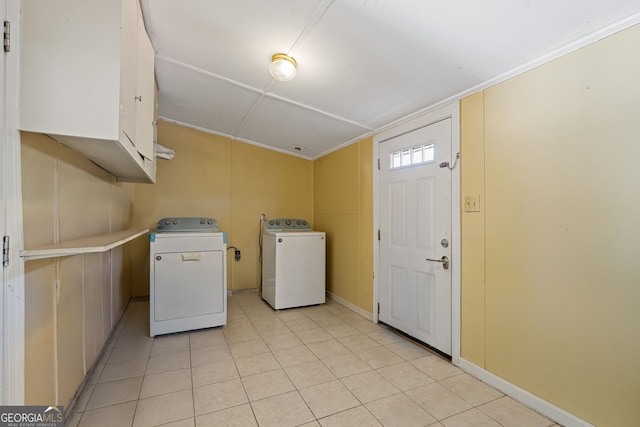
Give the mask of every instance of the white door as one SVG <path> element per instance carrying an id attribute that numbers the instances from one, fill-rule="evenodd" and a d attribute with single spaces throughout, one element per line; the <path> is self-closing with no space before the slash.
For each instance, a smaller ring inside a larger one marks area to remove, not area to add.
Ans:
<path id="1" fill-rule="evenodd" d="M 451 118 L 438 122 L 398 136 L 380 144 L 380 267 L 379 320 L 433 347 L 446 354 L 451 355 L 451 183 L 451 170 L 441 162 L 451 162 Z"/>
<path id="2" fill-rule="evenodd" d="M 24 405 L 24 266 L 18 252 L 22 245 L 22 220 L 20 179 L 20 146 L 17 128 L 18 72 L 18 37 L 20 25 L 20 0 L 0 0 L 0 28 L 4 28 L 4 22 L 9 20 L 11 39 L 9 51 L 0 48 L 1 61 L 0 66 L 0 241 L 7 235 L 9 248 L 7 264 L 3 263 L 0 280 L 0 405 Z"/>
<path id="3" fill-rule="evenodd" d="M 6 53 L 2 52 L 0 62 L 0 167 L 0 241 L 8 234 L 7 224 L 8 210 L 8 206 L 6 198 L 8 181 L 9 177 L 7 173 L 8 169 L 8 152 L 9 136 L 7 119 L 8 119 L 7 113 L 8 107 L 6 89 L 7 82 L 6 63 Z M 0 306 L 2 309 L 0 317 L 0 384 L 2 384 L 2 389 L 0 392 L 0 404 L 6 405 L 7 400 L 8 390 L 5 386 L 7 373 L 7 366 L 5 346 L 8 345 L 5 328 L 5 280 L 8 284 L 8 273 L 6 268 L 3 264 L 0 276 Z M 0 3 L 0 14 L 2 18 L 0 22 L 3 26 L 6 19 L 7 5 L 5 0 Z"/>

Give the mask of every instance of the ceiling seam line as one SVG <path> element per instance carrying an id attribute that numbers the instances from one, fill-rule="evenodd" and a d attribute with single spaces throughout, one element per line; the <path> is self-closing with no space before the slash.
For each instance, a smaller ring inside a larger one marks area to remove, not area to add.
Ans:
<path id="1" fill-rule="evenodd" d="M 288 52 L 289 56 L 294 50 L 314 28 L 321 20 L 332 5 L 335 0 L 325 0 L 315 9 L 310 19 L 307 23 L 291 46 Z"/>
<path id="2" fill-rule="evenodd" d="M 261 143 L 248 139 L 231 135 L 221 132 L 216 131 L 196 125 L 193 125 L 177 120 L 158 115 L 158 120 L 162 120 L 168 123 L 171 123 L 182 126 L 186 128 L 193 129 L 208 134 L 216 135 L 224 137 L 234 141 L 238 141 L 269 150 L 278 152 L 295 157 L 302 158 L 308 160 L 314 160 L 315 158 L 296 153 L 277 147 Z"/>
<path id="3" fill-rule="evenodd" d="M 244 127 L 247 122 L 253 114 L 258 107 L 262 102 L 265 96 L 263 92 L 259 97 L 253 104 L 251 107 L 244 116 L 242 120 L 238 126 L 235 131 L 234 136 L 237 136 Z"/>
<path id="4" fill-rule="evenodd" d="M 332 114 L 311 106 L 300 103 L 296 101 L 291 100 L 272 93 L 263 93 L 264 97 L 276 99 L 298 107 L 315 112 L 320 114 L 340 121 L 346 123 L 371 131 L 375 129 L 374 128 L 336 115 Z"/>
<path id="5" fill-rule="evenodd" d="M 192 66 L 170 58 L 162 56 L 157 56 L 156 59 L 167 62 L 172 64 L 192 71 L 208 77 L 227 82 L 233 85 L 250 91 L 259 95 L 260 95 L 260 98 L 249 111 L 248 115 L 252 113 L 257 108 L 257 104 L 262 101 L 262 98 L 267 97 L 273 98 L 323 115 L 367 130 L 372 130 L 375 128 L 335 115 L 331 114 L 319 109 L 270 93 L 248 85 L 243 84 L 238 82 L 207 71 L 197 67 Z M 243 121 L 238 130 L 243 126 L 246 121 L 243 117 Z M 267 87 L 267 90 L 271 88 L 272 84 Z"/>
<path id="6" fill-rule="evenodd" d="M 189 65 L 177 60 L 160 55 L 155 57 L 156 60 L 167 62 L 180 67 L 217 80 L 223 81 L 237 87 L 242 88 L 261 95 L 265 95 L 265 91 L 236 81 L 219 75 L 194 66 Z"/>
<path id="7" fill-rule="evenodd" d="M 207 71 L 164 56 L 158 56 L 157 59 L 170 63 L 177 66 L 217 80 L 223 81 L 237 87 L 248 90 L 259 95 L 258 99 L 253 104 L 244 116 L 242 120 L 231 136 L 236 138 L 244 126 L 263 99 L 265 95 L 265 91 L 238 82 Z M 273 83 L 270 83 L 266 89 L 270 89 Z"/>

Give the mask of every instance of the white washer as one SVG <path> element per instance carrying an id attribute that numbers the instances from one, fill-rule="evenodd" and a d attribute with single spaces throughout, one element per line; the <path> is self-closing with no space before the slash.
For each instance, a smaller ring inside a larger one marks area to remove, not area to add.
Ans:
<path id="1" fill-rule="evenodd" d="M 326 293 L 326 236 L 324 232 L 310 230 L 310 226 L 305 220 L 284 218 L 270 220 L 265 225 L 262 248 L 262 298 L 275 309 L 281 309 L 320 304 L 325 303 Z"/>
<path id="2" fill-rule="evenodd" d="M 150 234 L 150 336 L 226 325 L 227 320 L 226 281 L 226 233 L 219 231 L 217 221 L 211 218 L 164 218 L 159 221 L 155 233 Z"/>

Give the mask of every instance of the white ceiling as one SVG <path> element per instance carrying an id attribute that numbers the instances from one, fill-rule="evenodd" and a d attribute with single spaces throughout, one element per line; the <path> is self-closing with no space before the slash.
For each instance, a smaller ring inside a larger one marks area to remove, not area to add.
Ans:
<path id="1" fill-rule="evenodd" d="M 563 52 L 640 21 L 640 0 L 243 0 L 141 0 L 147 30 L 156 53 L 156 74 L 159 90 L 159 118 L 312 159 L 369 135 L 396 121 L 472 92 L 531 67 Z M 285 83 L 273 81 L 268 71 L 271 55 L 281 52 L 291 54 L 299 64 L 295 80 Z"/>

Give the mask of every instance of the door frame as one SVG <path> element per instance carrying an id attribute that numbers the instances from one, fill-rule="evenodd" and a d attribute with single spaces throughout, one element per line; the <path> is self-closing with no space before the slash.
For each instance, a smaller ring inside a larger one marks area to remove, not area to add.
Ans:
<path id="1" fill-rule="evenodd" d="M 456 153 L 460 153 L 460 111 L 459 100 L 445 106 L 396 123 L 379 131 L 373 138 L 373 231 L 373 266 L 374 270 L 373 291 L 373 322 L 377 324 L 379 320 L 377 308 L 380 298 L 379 274 L 380 270 L 380 252 L 378 240 L 378 232 L 380 225 L 379 205 L 380 201 L 380 172 L 378 168 L 378 160 L 381 143 L 398 136 L 443 120 L 449 118 L 451 119 L 451 149 L 452 157 L 450 161 L 451 165 L 455 164 Z M 460 359 L 460 313 L 461 281 L 460 246 L 461 242 L 460 229 L 460 159 L 452 171 L 451 218 L 451 243 L 452 247 L 451 262 L 451 347 L 452 364 L 457 365 Z"/>
<path id="2" fill-rule="evenodd" d="M 3 285 L 0 291 L 3 295 L 0 319 L 0 367 L 1 371 L 0 405 L 24 405 L 24 395 L 25 293 L 24 262 L 19 252 L 23 247 L 23 231 L 21 181 L 20 138 L 18 129 L 19 115 L 19 62 L 20 0 L 2 0 L 1 7 L 6 8 L 6 18 L 11 24 L 11 50 L 7 53 L 2 52 L 6 62 L 6 98 L 1 101 L 6 109 L 7 118 L 3 137 L 5 145 L 1 148 L 3 161 L 2 167 L 4 183 L 5 203 L 0 207 L 6 215 L 6 235 L 10 236 L 9 264 L 6 268 L 2 266 Z"/>

